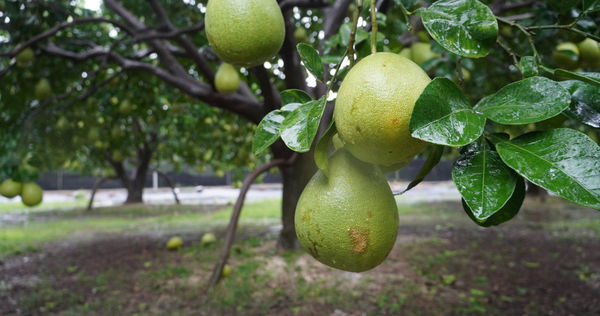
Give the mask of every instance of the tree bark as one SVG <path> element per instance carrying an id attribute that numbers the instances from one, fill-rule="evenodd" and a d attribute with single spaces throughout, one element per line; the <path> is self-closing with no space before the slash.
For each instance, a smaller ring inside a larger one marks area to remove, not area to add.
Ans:
<path id="1" fill-rule="evenodd" d="M 125 188 L 127 188 L 127 198 L 124 204 L 143 203 L 143 191 L 144 187 L 143 183 L 141 184 L 135 181 L 131 181 L 129 186 Z"/>
<path id="2" fill-rule="evenodd" d="M 304 188 L 312 176 L 316 171 L 316 167 L 313 161 L 312 152 L 301 154 L 291 166 L 283 166 L 279 168 L 283 178 L 282 207 L 282 224 L 283 226 L 278 239 L 278 247 L 284 250 L 297 249 L 299 245 L 296 235 L 294 219 L 296 206 L 299 198 Z"/>

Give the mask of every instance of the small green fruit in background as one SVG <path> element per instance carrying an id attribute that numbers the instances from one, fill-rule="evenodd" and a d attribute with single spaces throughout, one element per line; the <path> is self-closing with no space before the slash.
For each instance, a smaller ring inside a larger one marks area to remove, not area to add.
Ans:
<path id="1" fill-rule="evenodd" d="M 422 30 L 416 33 L 418 37 L 420 42 L 425 43 L 429 43 L 430 39 L 429 35 L 426 30 Z"/>
<path id="2" fill-rule="evenodd" d="M 119 162 L 123 161 L 124 158 L 122 152 L 119 150 L 113 150 L 112 153 L 112 159 L 117 162 Z"/>
<path id="3" fill-rule="evenodd" d="M 130 100 L 123 100 L 120 104 L 118 110 L 119 113 L 123 115 L 127 115 L 131 113 L 132 109 L 132 107 L 129 101 Z"/>
<path id="4" fill-rule="evenodd" d="M 600 64 L 600 47 L 597 41 L 592 39 L 588 38 L 577 44 L 580 54 L 580 59 L 584 65 L 588 65 L 592 67 L 598 67 Z"/>
<path id="5" fill-rule="evenodd" d="M 22 184 L 11 179 L 7 179 L 0 184 L 0 195 L 1 195 L 8 198 L 12 198 L 20 194 L 22 190 Z"/>
<path id="6" fill-rule="evenodd" d="M 399 53 L 399 55 L 408 59 L 411 59 L 412 61 L 412 52 L 411 48 L 403 48 Z"/>
<path id="7" fill-rule="evenodd" d="M 181 248 L 183 244 L 183 240 L 180 237 L 176 236 L 169 239 L 166 245 L 167 249 L 172 250 L 177 250 Z"/>
<path id="8" fill-rule="evenodd" d="M 576 68 L 578 64 L 579 58 L 580 53 L 578 47 L 573 43 L 569 42 L 565 42 L 558 45 L 552 55 L 554 63 L 560 68 L 562 68 L 571 70 Z"/>
<path id="9" fill-rule="evenodd" d="M 215 75 L 215 86 L 216 90 L 222 93 L 231 93 L 237 91 L 239 87 L 240 83 L 239 76 L 237 70 L 230 64 L 226 63 L 222 63 L 219 67 L 218 71 Z"/>
<path id="10" fill-rule="evenodd" d="M 212 233 L 206 233 L 202 236 L 201 240 L 201 244 L 205 246 L 210 245 L 216 243 L 216 238 L 214 234 Z"/>
<path id="11" fill-rule="evenodd" d="M 227 264 L 225 264 L 222 271 L 222 275 L 223 277 L 227 277 L 231 275 L 232 271 L 232 268 Z"/>
<path id="12" fill-rule="evenodd" d="M 36 85 L 34 89 L 35 95 L 38 100 L 43 100 L 51 96 L 52 94 L 52 90 L 49 82 L 46 78 L 42 78 Z"/>
<path id="13" fill-rule="evenodd" d="M 111 128 L 111 138 L 115 140 L 116 140 L 120 139 L 122 135 L 122 131 L 120 127 L 121 126 L 116 125 Z"/>
<path id="14" fill-rule="evenodd" d="M 27 206 L 32 207 L 37 205 L 41 203 L 43 199 L 43 192 L 41 188 L 34 182 L 27 182 L 23 183 L 21 193 L 22 202 Z"/>
<path id="15" fill-rule="evenodd" d="M 294 33 L 294 38 L 295 38 L 297 43 L 303 43 L 310 44 L 311 42 L 306 31 L 303 27 L 297 27 Z"/>
<path id="16" fill-rule="evenodd" d="M 23 67 L 28 66 L 34 59 L 35 55 L 33 50 L 29 47 L 27 47 L 16 56 L 16 61 L 18 66 Z"/>
<path id="17" fill-rule="evenodd" d="M 239 66 L 250 67 L 259 65 L 271 58 L 277 53 L 283 44 L 285 33 L 284 19 L 278 3 L 274 0 L 209 0 L 206 8 L 205 23 L 206 35 L 210 45 L 218 56 L 224 61 Z"/>
<path id="18" fill-rule="evenodd" d="M 411 47 L 412 52 L 411 53 L 412 59 L 416 64 L 420 66 L 422 63 L 432 58 L 439 57 L 440 57 L 440 54 L 435 53 L 431 51 L 431 44 L 429 43 L 425 43 L 417 42 L 419 43 L 414 43 Z"/>

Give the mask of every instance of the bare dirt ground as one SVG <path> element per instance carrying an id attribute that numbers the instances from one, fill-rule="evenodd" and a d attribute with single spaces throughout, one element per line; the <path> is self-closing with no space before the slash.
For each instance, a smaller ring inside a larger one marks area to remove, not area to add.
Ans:
<path id="1" fill-rule="evenodd" d="M 242 225 L 230 262 L 234 273 L 209 292 L 206 285 L 219 250 L 217 246 L 203 247 L 199 241 L 203 231 L 184 235 L 185 245 L 179 252 L 164 249 L 166 234 L 144 233 L 95 236 L 92 240 L 61 242 L 47 245 L 42 251 L 10 257 L 0 267 L 0 315 L 367 315 L 600 315 L 600 212 L 581 208 L 550 198 L 545 204 L 529 199 L 516 219 L 500 227 L 483 229 L 470 222 L 457 203 L 433 203 L 420 205 L 419 212 L 401 213 L 397 244 L 385 262 L 373 270 L 359 274 L 331 269 L 319 263 L 302 251 L 276 252 L 274 229 L 258 225 Z M 223 234 L 223 228 L 214 230 L 219 239 Z"/>

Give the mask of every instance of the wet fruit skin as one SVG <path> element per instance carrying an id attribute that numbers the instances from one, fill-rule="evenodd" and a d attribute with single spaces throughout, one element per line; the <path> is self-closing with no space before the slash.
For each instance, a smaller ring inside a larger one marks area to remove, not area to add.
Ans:
<path id="1" fill-rule="evenodd" d="M 239 66 L 250 67 L 262 64 L 276 54 L 282 46 L 285 34 L 284 19 L 276 0 L 210 0 L 207 5 L 205 20 L 206 33 L 209 43 L 217 55 L 224 61 Z"/>
<path id="2" fill-rule="evenodd" d="M 368 270 L 378 265 L 387 257 L 395 242 L 398 226 L 398 216 L 396 202 L 385 178 L 379 167 L 361 162 L 344 150 L 339 150 L 330 158 L 328 176 L 322 171 L 318 171 L 309 182 L 300 196 L 295 215 L 295 227 L 300 244 L 317 260 L 329 266 L 346 271 L 359 272 Z"/>
<path id="3" fill-rule="evenodd" d="M 414 105 L 420 94 L 430 81 L 426 73 L 416 64 L 408 59 L 393 53 L 376 53 L 363 59 L 354 66 L 345 78 L 339 90 L 334 111 L 334 117 L 339 136 L 344 141 L 346 149 L 359 159 L 365 162 L 386 166 L 394 165 L 398 168 L 402 167 L 412 160 L 414 156 L 425 149 L 427 143 L 411 137 L 408 126 Z"/>

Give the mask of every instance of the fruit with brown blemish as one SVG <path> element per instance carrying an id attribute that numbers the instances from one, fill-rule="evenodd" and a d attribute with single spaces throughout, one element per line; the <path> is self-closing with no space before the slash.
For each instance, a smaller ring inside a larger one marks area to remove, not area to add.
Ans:
<path id="1" fill-rule="evenodd" d="M 339 149 L 329 160 L 327 172 L 318 171 L 309 182 L 301 195 L 296 209 L 295 220 L 296 231 L 301 245 L 316 259 L 325 264 L 338 269 L 355 272 L 366 271 L 378 265 L 387 257 L 395 242 L 398 226 L 397 208 L 394 197 L 382 172 L 378 166 L 362 162 L 343 149 Z"/>

